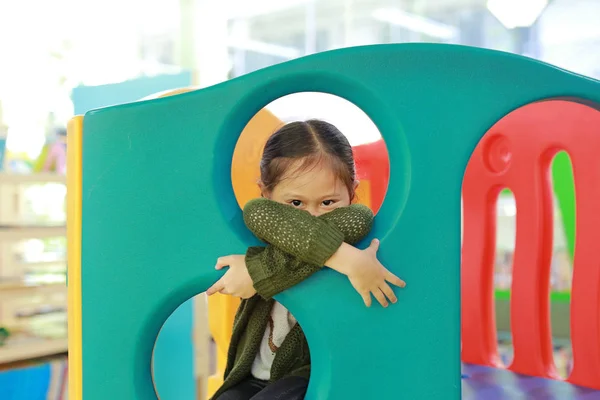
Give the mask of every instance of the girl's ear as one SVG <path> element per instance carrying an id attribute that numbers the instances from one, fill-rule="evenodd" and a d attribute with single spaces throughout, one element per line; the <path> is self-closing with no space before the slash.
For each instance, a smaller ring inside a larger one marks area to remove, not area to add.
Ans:
<path id="1" fill-rule="evenodd" d="M 354 203 L 356 200 L 356 192 L 358 187 L 360 183 L 360 181 L 359 180 L 355 180 L 353 183 L 353 191 L 351 194 L 351 203 Z"/>
<path id="2" fill-rule="evenodd" d="M 270 194 L 268 190 L 267 191 L 262 181 L 259 181 L 258 184 L 261 193 L 261 197 L 265 198 L 270 199 Z"/>

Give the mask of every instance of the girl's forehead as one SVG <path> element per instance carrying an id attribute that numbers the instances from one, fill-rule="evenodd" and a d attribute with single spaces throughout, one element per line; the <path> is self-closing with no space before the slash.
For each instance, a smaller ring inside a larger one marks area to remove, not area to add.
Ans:
<path id="1" fill-rule="evenodd" d="M 335 178 L 335 173 L 330 163 L 323 160 L 313 162 L 302 159 L 298 159 L 291 163 L 283 175 L 284 179 L 312 179 L 316 178 L 325 179 L 331 179 Z"/>
<path id="2" fill-rule="evenodd" d="M 312 168 L 289 175 L 280 181 L 275 188 L 282 192 L 306 195 L 321 194 L 327 193 L 331 194 L 342 189 L 343 185 L 342 181 L 335 174 L 330 168 Z"/>

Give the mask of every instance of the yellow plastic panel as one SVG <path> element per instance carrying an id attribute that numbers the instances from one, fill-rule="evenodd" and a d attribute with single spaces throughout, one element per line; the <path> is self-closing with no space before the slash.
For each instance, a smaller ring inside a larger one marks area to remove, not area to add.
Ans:
<path id="1" fill-rule="evenodd" d="M 68 364 L 69 400 L 82 400 L 82 327 L 81 276 L 81 239 L 82 205 L 82 151 L 83 117 L 77 116 L 70 120 L 67 129 L 67 218 L 68 262 L 68 349 L 69 353 Z"/>

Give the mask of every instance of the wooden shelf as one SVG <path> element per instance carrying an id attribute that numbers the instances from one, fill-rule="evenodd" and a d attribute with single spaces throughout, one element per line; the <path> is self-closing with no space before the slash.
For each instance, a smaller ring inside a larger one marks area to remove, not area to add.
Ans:
<path id="1" fill-rule="evenodd" d="M 62 283 L 38 284 L 33 284 L 20 281 L 0 281 L 0 299 L 10 297 L 30 295 L 34 291 L 37 293 L 55 293 L 66 292 L 66 284 Z"/>
<path id="2" fill-rule="evenodd" d="M 49 183 L 61 183 L 66 184 L 66 176 L 61 174 L 45 172 L 39 173 L 22 174 L 6 172 L 0 172 L 0 183 L 22 184 Z"/>
<path id="3" fill-rule="evenodd" d="M 12 226 L 10 227 L 0 227 L 0 240 L 20 240 L 34 238 L 44 238 L 66 236 L 66 226 Z"/>
<path id="4" fill-rule="evenodd" d="M 63 222 L 37 222 L 33 221 L 23 224 L 24 215 L 29 213 L 25 196 L 27 186 L 51 184 L 66 185 L 67 179 L 65 175 L 49 172 L 23 174 L 8 172 L 0 172 L 0 184 L 1 204 L 0 215 L 3 224 L 0 228 L 0 262 L 2 277 L 8 277 L 0 281 L 0 310 L 3 319 L 0 323 L 12 330 L 12 334 L 0 349 L 0 366 L 6 366 L 38 359 L 67 353 L 68 343 L 65 330 L 66 318 L 64 311 L 59 319 L 60 327 L 57 331 L 54 320 L 58 318 L 49 314 L 27 317 L 31 313 L 49 311 L 39 307 L 53 306 L 59 304 L 64 309 L 67 302 L 67 293 L 66 284 L 58 275 L 56 280 L 37 276 L 33 279 L 26 278 L 28 271 L 37 270 L 41 272 L 46 269 L 59 269 L 62 264 L 66 269 L 66 261 L 58 260 L 54 261 L 29 263 L 16 260 L 13 245 L 18 241 L 32 239 L 60 238 L 66 236 L 66 227 Z"/>
<path id="5" fill-rule="evenodd" d="M 66 267 L 67 263 L 66 260 L 57 260 L 55 261 L 42 261 L 36 262 L 18 261 L 10 264 L 22 270 L 31 271 L 40 271 L 57 270 L 66 271 Z"/>
<path id="6" fill-rule="evenodd" d="M 67 353 L 68 347 L 68 341 L 65 337 L 60 339 L 38 339 L 24 340 L 19 343 L 11 344 L 10 338 L 5 345 L 0 348 L 0 364 L 4 364 L 11 363 L 38 358 L 65 353 Z"/>

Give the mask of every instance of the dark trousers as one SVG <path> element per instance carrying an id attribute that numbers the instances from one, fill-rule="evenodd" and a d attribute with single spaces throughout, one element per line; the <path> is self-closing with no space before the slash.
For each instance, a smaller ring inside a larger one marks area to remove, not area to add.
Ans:
<path id="1" fill-rule="evenodd" d="M 221 394 L 216 400 L 303 400 L 308 386 L 308 380 L 305 378 L 294 376 L 284 378 L 272 383 L 252 378 L 246 380 L 234 387 Z"/>

